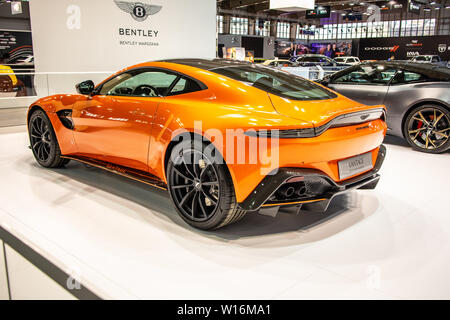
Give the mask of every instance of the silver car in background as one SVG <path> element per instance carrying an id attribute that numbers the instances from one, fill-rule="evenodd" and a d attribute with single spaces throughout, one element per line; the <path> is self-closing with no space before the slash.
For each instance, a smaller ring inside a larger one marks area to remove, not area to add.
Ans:
<path id="1" fill-rule="evenodd" d="M 427 64 L 407 62 L 370 62 L 351 67 L 326 77 L 320 83 L 356 101 L 369 105 L 385 104 L 387 111 L 387 122 L 389 129 L 388 134 L 405 138 L 412 147 L 417 150 L 430 153 L 440 153 L 450 149 L 450 72 L 448 68 Z"/>
<path id="2" fill-rule="evenodd" d="M 413 62 L 422 63 L 427 63 L 445 67 L 447 66 L 447 62 L 446 61 L 442 61 L 440 57 L 436 55 L 420 55 L 415 57 L 414 57 L 409 61 Z"/>
<path id="3" fill-rule="evenodd" d="M 360 63 L 361 62 L 358 57 L 348 56 L 341 56 L 343 57 L 338 57 L 334 58 L 335 61 L 339 63 L 342 63 L 350 65 L 356 65 Z"/>

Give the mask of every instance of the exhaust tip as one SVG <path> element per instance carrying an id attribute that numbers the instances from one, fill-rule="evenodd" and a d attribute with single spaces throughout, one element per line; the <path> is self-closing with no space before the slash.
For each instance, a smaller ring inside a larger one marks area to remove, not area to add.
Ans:
<path id="1" fill-rule="evenodd" d="M 298 188 L 296 193 L 298 196 L 302 196 L 306 194 L 307 190 L 306 186 L 300 186 L 302 187 Z"/>

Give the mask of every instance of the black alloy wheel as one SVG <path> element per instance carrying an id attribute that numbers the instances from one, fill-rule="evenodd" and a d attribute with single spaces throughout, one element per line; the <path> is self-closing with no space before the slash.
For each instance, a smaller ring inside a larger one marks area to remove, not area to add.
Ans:
<path id="1" fill-rule="evenodd" d="M 424 105 L 413 110 L 406 119 L 404 130 L 406 139 L 412 147 L 417 150 L 429 153 L 440 153 L 446 150 L 450 147 L 450 112 L 446 109 L 438 105 Z"/>
<path id="2" fill-rule="evenodd" d="M 46 114 L 42 110 L 34 111 L 30 117 L 28 127 L 29 137 L 31 148 L 35 157 L 35 158 L 40 165 L 46 167 L 54 168 L 63 166 L 69 162 L 69 160 L 62 158 L 59 146 L 51 123 Z"/>
<path id="3" fill-rule="evenodd" d="M 204 229 L 211 229 L 218 228 L 238 220 L 244 216 L 245 211 L 237 209 L 237 204 L 235 198 L 233 185 L 225 164 L 218 164 L 211 158 L 204 153 L 205 144 L 200 144 L 202 147 L 194 147 L 193 143 L 189 141 L 175 146 L 171 153 L 167 169 L 167 177 L 169 192 L 173 202 L 180 216 L 189 224 L 197 228 Z"/>
<path id="4" fill-rule="evenodd" d="M 180 210 L 185 217 L 193 221 L 204 221 L 210 218 L 218 206 L 219 198 L 219 183 L 217 171 L 209 160 L 203 157 L 201 151 L 191 149 L 180 153 L 175 160 L 169 177 L 170 181 L 171 190 Z"/>

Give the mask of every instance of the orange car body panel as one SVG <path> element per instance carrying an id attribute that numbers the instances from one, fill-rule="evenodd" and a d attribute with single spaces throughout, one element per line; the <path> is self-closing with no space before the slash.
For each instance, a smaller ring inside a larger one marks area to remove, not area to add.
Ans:
<path id="1" fill-rule="evenodd" d="M 150 67 L 167 69 L 187 75 L 204 83 L 208 88 L 197 92 L 165 97 L 143 97 L 65 95 L 56 95 L 40 99 L 30 107 L 39 106 L 47 112 L 55 130 L 62 154 L 89 157 L 149 172 L 166 183 L 165 162 L 167 149 L 174 136 L 182 130 L 198 133 L 212 142 L 221 153 L 225 160 L 236 159 L 244 154 L 247 160 L 254 151 L 250 146 L 251 139 L 262 139 L 244 136 L 243 132 L 238 132 L 231 138 L 226 135 L 228 129 L 289 129 L 319 126 L 342 114 L 376 108 L 384 108 L 384 106 L 368 107 L 340 95 L 333 99 L 318 101 L 298 101 L 282 98 L 209 71 L 189 66 L 167 62 L 148 62 L 121 70 L 117 74 L 133 68 Z M 283 167 L 317 168 L 335 181 L 340 181 L 337 161 L 371 151 L 374 164 L 379 149 L 388 128 L 383 120 L 379 119 L 364 124 L 364 130 L 360 130 L 361 124 L 329 129 L 319 136 L 313 138 L 279 139 L 279 146 L 268 147 L 269 151 L 279 154 L 279 160 L 272 163 L 265 163 L 264 159 L 258 159 L 252 164 L 227 162 L 235 189 L 237 201 L 242 202 L 255 188 L 268 172 Z M 68 129 L 62 125 L 55 112 L 64 109 L 72 109 L 72 117 L 75 124 L 75 130 Z M 244 137 L 245 144 L 226 149 L 226 144 Z M 221 143 L 220 134 L 226 139 Z"/>

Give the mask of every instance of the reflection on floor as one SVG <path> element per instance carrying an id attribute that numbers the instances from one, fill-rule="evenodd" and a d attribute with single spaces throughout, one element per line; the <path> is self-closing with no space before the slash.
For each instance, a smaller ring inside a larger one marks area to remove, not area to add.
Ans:
<path id="1" fill-rule="evenodd" d="M 0 179 L 0 223 L 36 247 L 58 265 L 77 274 L 90 289 L 106 298 L 254 299 L 353 298 L 369 299 L 388 298 L 450 298 L 450 210 L 447 204 L 450 154 L 432 155 L 415 152 L 402 144 L 387 144 L 388 152 L 380 183 L 375 191 L 356 191 L 335 199 L 326 213 L 322 214 L 284 210 L 274 218 L 257 214 L 249 214 L 240 223 L 212 232 L 199 231 L 189 227 L 177 216 L 166 193 L 120 176 L 72 162 L 65 169 L 49 170 L 38 167 L 27 147 L 27 138 L 23 128 L 0 129 Z"/>

